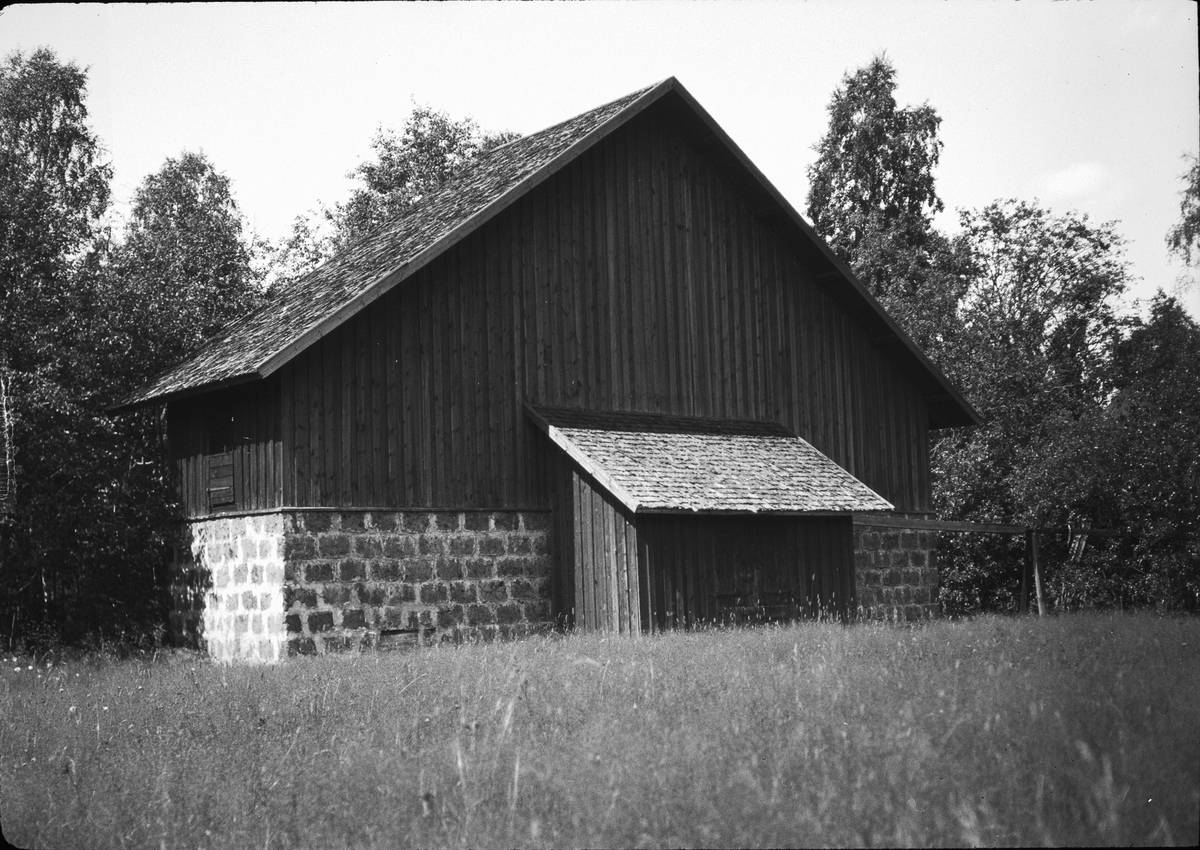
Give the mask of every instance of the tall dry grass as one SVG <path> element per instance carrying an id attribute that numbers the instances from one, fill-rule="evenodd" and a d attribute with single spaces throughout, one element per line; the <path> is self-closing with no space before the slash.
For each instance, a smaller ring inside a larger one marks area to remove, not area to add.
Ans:
<path id="1" fill-rule="evenodd" d="M 278 668 L 227 668 L 185 654 L 117 662 L 100 658 L 60 664 L 9 661 L 0 674 L 0 815 L 6 837 L 18 845 L 56 847 L 698 846 L 1196 844 L 1200 803 L 1200 620 L 1077 614 L 1040 621 L 990 618 L 911 629 L 813 624 L 763 630 L 682 633 L 635 640 L 581 636 L 452 649 L 290 661 Z"/>

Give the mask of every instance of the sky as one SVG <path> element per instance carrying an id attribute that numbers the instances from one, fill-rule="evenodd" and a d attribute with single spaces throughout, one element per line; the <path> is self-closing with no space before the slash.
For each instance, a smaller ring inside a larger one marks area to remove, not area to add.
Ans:
<path id="1" fill-rule="evenodd" d="M 940 114 L 944 149 L 935 177 L 946 210 L 934 223 L 954 233 L 958 209 L 975 209 L 1001 198 L 1037 199 L 1053 212 L 1078 211 L 1096 222 L 1117 221 L 1136 282 L 1124 306 L 1140 311 L 1159 287 L 1172 291 L 1185 268 L 1167 255 L 1165 234 L 1178 220 L 1184 153 L 1200 150 L 1196 3 L 1186 0 L 1015 2 L 832 0 L 668 0 L 595 3 L 45 4 L 9 6 L 0 13 L 0 55 L 47 46 L 89 71 L 89 119 L 109 152 L 118 215 L 144 177 L 184 150 L 203 151 L 227 177 L 252 230 L 265 239 L 283 237 L 297 214 L 347 199 L 354 184 L 347 173 L 371 155 L 370 142 L 378 127 L 400 128 L 415 103 L 474 119 L 485 129 L 531 133 L 672 75 L 683 84 L 802 215 L 815 145 L 826 130 L 829 97 L 842 78 L 884 51 L 897 70 L 899 105 L 929 103 Z M 1183 294 L 1193 315 L 1200 317 L 1200 285 Z"/>

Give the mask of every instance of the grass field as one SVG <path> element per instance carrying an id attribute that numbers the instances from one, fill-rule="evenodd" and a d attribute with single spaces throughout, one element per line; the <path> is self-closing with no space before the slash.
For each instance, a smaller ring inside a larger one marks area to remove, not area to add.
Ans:
<path id="1" fill-rule="evenodd" d="M 1200 620 L 1123 615 L 1072 615 L 1039 621 L 989 618 L 908 629 L 818 624 L 760 630 L 683 633 L 636 640 L 578 636 L 453 649 L 295 660 L 276 668 L 222 668 L 185 653 L 130 660 L 89 659 L 58 664 L 8 657 L 0 673 L 0 813 L 5 836 L 19 846 L 104 847 L 691 846 L 1193 844 L 1200 838 Z"/>

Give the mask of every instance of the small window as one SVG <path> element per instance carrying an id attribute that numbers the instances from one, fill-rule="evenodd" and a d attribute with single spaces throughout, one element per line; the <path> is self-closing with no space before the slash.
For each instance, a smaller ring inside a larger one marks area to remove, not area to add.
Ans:
<path id="1" fill-rule="evenodd" d="M 221 452 L 208 455 L 208 496 L 210 509 L 227 506 L 235 505 L 233 466 L 233 452 Z"/>
<path id="2" fill-rule="evenodd" d="M 229 412 L 209 416 L 207 432 L 208 450 L 206 456 L 207 470 L 206 481 L 209 511 L 224 507 L 235 507 L 237 503 L 234 481 L 234 451 L 243 440 L 237 417 Z"/>

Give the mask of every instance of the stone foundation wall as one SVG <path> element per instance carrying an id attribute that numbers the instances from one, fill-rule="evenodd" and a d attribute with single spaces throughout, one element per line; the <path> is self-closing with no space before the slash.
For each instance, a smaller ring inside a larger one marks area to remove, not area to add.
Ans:
<path id="1" fill-rule="evenodd" d="M 885 620 L 897 622 L 924 620 L 940 615 L 938 592 L 939 580 L 936 555 L 936 532 L 907 530 L 854 523 L 854 539 L 856 586 L 860 617 L 869 620 Z"/>
<path id="2" fill-rule="evenodd" d="M 551 628 L 550 591 L 549 512 L 483 511 L 450 512 L 409 511 L 381 513 L 297 512 L 286 547 L 285 604 L 288 654 L 307 654 L 373 647 L 384 648 L 445 641 L 492 640 L 519 636 Z"/>
<path id="3" fill-rule="evenodd" d="M 288 655 L 509 638 L 551 629 L 549 511 L 423 511 L 287 510 L 265 515 L 207 519 L 188 523 L 176 551 L 171 626 L 177 642 L 205 649 L 217 660 L 275 662 Z"/>
<path id="4" fill-rule="evenodd" d="M 206 650 L 216 661 L 273 662 L 280 660 L 285 641 L 283 609 L 284 545 L 288 521 L 281 515 L 213 519 L 187 525 L 175 553 L 174 609 L 171 614 L 171 628 L 178 642 Z"/>

